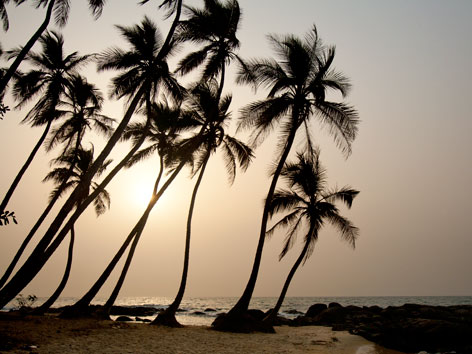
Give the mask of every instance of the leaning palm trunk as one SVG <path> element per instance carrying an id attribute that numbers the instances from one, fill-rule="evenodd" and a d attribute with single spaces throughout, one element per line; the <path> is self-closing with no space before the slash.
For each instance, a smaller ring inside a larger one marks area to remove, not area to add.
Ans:
<path id="1" fill-rule="evenodd" d="M 125 115 L 99 156 L 84 176 L 82 180 L 69 197 L 51 224 L 46 232 L 24 264 L 13 277 L 0 291 L 0 308 L 2 308 L 18 294 L 36 275 L 42 268 L 63 240 L 81 213 L 88 205 L 82 204 L 68 221 L 65 226 L 55 239 L 54 237 L 84 191 L 87 190 L 92 179 L 95 174 L 118 141 L 131 118 L 141 98 L 144 93 L 145 87 L 141 86 L 131 103 Z M 92 193 L 96 196 L 98 194 Z M 90 198 L 86 199 L 91 201 Z M 51 242 L 54 238 L 54 242 Z"/>
<path id="2" fill-rule="evenodd" d="M 39 314 L 41 315 L 45 313 L 55 302 L 61 294 L 65 287 L 68 281 L 70 274 L 72 264 L 73 256 L 73 250 L 75 239 L 75 232 L 73 226 L 70 231 L 70 240 L 68 252 L 68 257 L 65 271 L 61 282 L 55 292 L 51 296 L 48 300 L 35 310 L 35 314 Z"/>
<path id="3" fill-rule="evenodd" d="M 0 290 L 10 276 L 14 269 L 27 246 L 33 237 L 35 233 L 41 225 L 61 195 L 56 194 L 47 206 L 24 240 L 4 274 L 0 280 Z"/>
<path id="4" fill-rule="evenodd" d="M 187 219 L 187 226 L 184 259 L 184 264 L 180 286 L 176 297 L 172 303 L 165 311 L 161 312 L 151 324 L 159 325 L 163 325 L 171 327 L 181 327 L 181 324 L 175 319 L 175 314 L 179 307 L 183 298 L 185 290 L 187 279 L 189 264 L 190 247 L 191 229 L 192 218 L 197 194 L 200 185 L 211 153 L 209 151 L 202 165 L 201 170 L 193 191 Z"/>
<path id="5" fill-rule="evenodd" d="M 264 319 L 263 321 L 271 325 L 273 324 L 277 317 L 277 315 L 282 305 L 288 289 L 291 281 L 295 273 L 305 257 L 310 245 L 309 241 L 305 243 L 303 250 L 292 267 L 287 277 L 280 295 L 275 306 Z M 311 229 L 309 235 L 312 233 Z"/>
<path id="6" fill-rule="evenodd" d="M 25 162 L 18 173 L 15 178 L 4 197 L 0 205 L 0 212 L 5 210 L 10 199 L 23 176 L 26 171 L 30 165 L 36 154 L 42 145 L 50 129 L 53 120 L 49 120 L 41 136 L 36 144 Z"/>
<path id="7" fill-rule="evenodd" d="M 4 92 L 9 82 L 12 77 L 17 70 L 19 66 L 33 46 L 40 37 L 49 24 L 55 2 L 55 0 L 50 0 L 49 4 L 46 11 L 46 15 L 44 21 L 22 49 L 16 57 L 14 61 L 7 71 L 6 71 L 4 76 L 0 78 L 0 98 Z"/>
<path id="8" fill-rule="evenodd" d="M 53 197 L 48 204 L 46 208 L 40 216 L 24 240 L 4 274 L 0 280 L 0 289 L 1 289 L 10 276 L 18 262 L 24 251 L 38 229 L 49 213 L 52 209 L 55 204 L 60 197 L 60 193 L 56 193 Z M 61 190 L 67 184 L 68 178 L 62 182 L 62 183 L 57 190 Z M 68 171 L 68 175 L 70 176 L 74 168 L 74 164 L 71 164 Z M 76 150 L 80 144 L 80 137 L 79 135 L 76 145 Z"/>
<path id="9" fill-rule="evenodd" d="M 275 191 L 276 185 L 284 164 L 288 156 L 294 141 L 298 125 L 298 120 L 295 119 L 292 126 L 283 151 L 273 176 L 269 190 L 266 199 L 264 207 L 258 244 L 251 274 L 243 294 L 234 307 L 229 312 L 227 316 L 240 315 L 248 310 L 249 305 L 255 286 L 261 261 L 262 257 L 262 253 L 266 236 L 266 233 L 270 202 Z M 296 113 L 294 113 L 294 117 L 296 117 Z"/>
<path id="10" fill-rule="evenodd" d="M 127 274 L 128 270 L 133 258 L 135 250 L 144 229 L 145 223 L 143 223 L 142 227 L 139 228 L 135 236 L 132 244 L 128 253 L 128 255 L 121 273 L 118 281 L 112 293 L 107 301 L 104 306 L 104 312 L 108 314 L 111 308 L 115 302 L 118 296 Z M 153 192 L 153 196 L 157 194 L 157 190 L 164 170 L 164 160 L 162 156 L 160 156 L 160 167 L 159 171 L 158 176 L 155 182 Z"/>
<path id="11" fill-rule="evenodd" d="M 146 88 L 142 85 L 131 102 L 125 115 L 99 156 L 84 177 L 83 182 L 81 182 L 71 194 L 42 238 L 31 255 L 10 281 L 0 291 L 0 309 L 2 308 L 18 294 L 38 273 L 66 236 L 68 232 L 82 212 L 89 205 L 80 206 L 77 211 L 69 220 L 54 240 L 54 237 L 73 208 L 78 198 L 88 186 L 96 172 L 101 166 L 121 137 L 133 114 Z M 165 55 L 174 33 L 179 20 L 181 12 L 182 0 L 178 0 L 176 15 L 164 43 L 158 56 L 158 59 Z"/>
<path id="12" fill-rule="evenodd" d="M 62 314 L 66 317 L 80 316 L 86 313 L 86 309 L 90 303 L 104 284 L 116 266 L 131 242 L 143 230 L 151 211 L 162 195 L 185 165 L 186 161 L 183 160 L 161 188 L 158 193 L 153 195 L 145 211 L 137 223 L 129 234 L 120 248 L 106 268 L 99 278 L 86 294 Z"/>

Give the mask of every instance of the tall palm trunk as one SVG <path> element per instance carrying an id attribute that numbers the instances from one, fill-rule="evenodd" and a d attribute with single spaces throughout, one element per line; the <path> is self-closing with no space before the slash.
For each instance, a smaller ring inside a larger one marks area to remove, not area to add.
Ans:
<path id="1" fill-rule="evenodd" d="M 35 233 L 41 225 L 57 201 L 60 197 L 60 193 L 57 193 L 51 200 L 48 204 L 46 208 L 40 216 L 22 243 L 16 253 L 13 259 L 0 280 L 0 289 L 1 289 L 10 276 L 14 269 L 27 246 L 33 237 Z M 75 164 L 75 160 L 69 168 L 67 173 L 69 177 L 62 182 L 58 190 L 61 190 L 66 184 L 72 172 Z M 76 146 L 76 151 L 80 144 L 81 139 L 80 134 L 77 139 Z"/>
<path id="2" fill-rule="evenodd" d="M 65 271 L 62 279 L 58 287 L 48 300 L 39 307 L 35 312 L 37 314 L 44 314 L 55 302 L 61 294 L 65 287 L 68 281 L 70 274 L 72 264 L 73 256 L 73 250 L 75 239 L 75 231 L 73 226 L 70 231 L 70 241 L 69 245 L 67 262 Z"/>
<path id="3" fill-rule="evenodd" d="M 10 199 L 23 176 L 26 171 L 30 165 L 36 154 L 42 145 L 49 131 L 52 124 L 52 120 L 48 120 L 48 121 L 44 130 L 38 141 L 25 162 L 18 173 L 15 178 L 4 197 L 0 205 L 0 212 L 5 210 Z"/>
<path id="4" fill-rule="evenodd" d="M 101 166 L 113 148 L 121 137 L 133 114 L 145 90 L 145 86 L 142 85 L 131 102 L 125 115 L 99 156 L 84 177 L 84 181 L 77 186 L 63 206 L 41 240 L 31 255 L 10 281 L 0 291 L 0 309 L 2 308 L 18 294 L 38 273 L 65 237 L 77 219 L 86 207 L 81 205 L 73 216 L 69 220 L 55 239 L 54 238 L 64 221 L 72 210 L 77 199 L 88 186 L 94 175 Z M 167 51 L 179 20 L 181 12 L 182 0 L 178 0 L 176 15 L 158 57 L 159 58 L 163 57 Z M 55 240 L 50 246 L 50 244 L 53 239 Z"/>
<path id="5" fill-rule="evenodd" d="M 46 15 L 44 20 L 40 26 L 37 30 L 22 49 L 12 64 L 6 72 L 4 76 L 0 78 L 0 97 L 4 93 L 9 82 L 12 77 L 17 70 L 20 64 L 24 59 L 33 46 L 40 37 L 49 24 L 55 2 L 55 0 L 50 0 L 46 11 Z"/>
<path id="6" fill-rule="evenodd" d="M 55 239 L 54 237 L 64 221 L 73 208 L 84 191 L 88 189 L 93 176 L 102 165 L 106 158 L 118 141 L 132 116 L 146 88 L 142 85 L 131 102 L 125 115 L 99 156 L 88 170 L 79 184 L 74 190 L 58 213 L 46 232 L 37 245 L 30 256 L 9 282 L 0 290 L 0 308 L 2 308 L 18 294 L 36 275 L 42 268 L 65 237 L 85 207 L 80 206 L 77 211 L 74 218 L 71 217 L 62 230 Z M 53 244 L 50 242 L 54 239 Z"/>
<path id="7" fill-rule="evenodd" d="M 285 146 L 279 161 L 273 176 L 264 206 L 264 207 L 259 238 L 254 261 L 250 277 L 245 289 L 241 297 L 232 309 L 228 313 L 229 316 L 236 315 L 240 315 L 248 310 L 250 302 L 255 286 L 262 257 L 262 254 L 265 240 L 269 210 L 269 205 L 274 193 L 280 173 L 292 147 L 298 127 L 298 119 L 295 119 L 289 133 Z M 296 112 L 293 117 L 297 117 Z"/>
<path id="8" fill-rule="evenodd" d="M 264 319 L 263 321 L 271 325 L 272 325 L 274 321 L 277 317 L 277 315 L 282 305 L 288 289 L 291 281 L 295 273 L 305 257 L 309 247 L 310 243 L 309 241 L 305 243 L 303 250 L 292 267 L 288 275 L 278 299 L 276 305 Z M 309 233 L 311 235 L 311 229 Z"/>
<path id="9" fill-rule="evenodd" d="M 185 244 L 184 261 L 182 276 L 180 286 L 176 297 L 170 306 L 163 312 L 159 314 L 151 324 L 162 325 L 173 327 L 182 327 L 175 318 L 175 314 L 179 307 L 183 298 L 186 286 L 189 264 L 191 229 L 192 219 L 197 193 L 203 177 L 210 155 L 210 151 L 209 151 L 202 165 L 201 170 L 193 190 L 187 220 L 187 227 Z"/>
<path id="10" fill-rule="evenodd" d="M 99 278 L 85 295 L 63 314 L 66 316 L 79 316 L 86 312 L 86 308 L 97 294 L 106 281 L 133 239 L 138 233 L 139 231 L 143 229 L 147 221 L 149 215 L 154 206 L 184 166 L 186 161 L 182 161 L 177 168 L 161 188 L 157 194 L 153 195 L 146 209 L 143 214 L 127 237 L 118 251 Z M 51 246 L 51 247 L 55 246 L 55 241 Z"/>
<path id="11" fill-rule="evenodd" d="M 104 306 L 104 312 L 108 314 L 111 308 L 115 302 L 118 296 L 124 282 L 128 270 L 132 260 L 138 243 L 144 229 L 144 223 L 141 228 L 137 232 L 135 236 L 123 268 L 118 281 L 112 293 L 107 301 Z M 157 189 L 163 174 L 164 168 L 164 161 L 163 156 L 160 156 L 160 167 L 159 171 L 158 176 L 155 182 L 153 191 L 153 195 L 157 195 Z"/>

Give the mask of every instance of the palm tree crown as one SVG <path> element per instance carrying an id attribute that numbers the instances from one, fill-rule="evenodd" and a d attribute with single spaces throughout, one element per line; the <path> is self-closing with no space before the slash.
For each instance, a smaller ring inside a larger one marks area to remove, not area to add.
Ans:
<path id="1" fill-rule="evenodd" d="M 54 169 L 46 175 L 43 182 L 52 181 L 58 186 L 50 193 L 50 199 L 54 199 L 56 195 L 60 196 L 72 189 L 81 182 L 82 178 L 93 163 L 94 150 L 92 145 L 92 148 L 87 150 L 81 147 L 77 150 L 73 149 L 53 160 L 52 163 L 61 166 Z M 93 202 L 97 216 L 103 214 L 110 205 L 110 195 L 106 190 L 102 190 Z M 96 176 L 101 175 L 112 161 L 108 159 L 97 172 Z M 87 191 L 76 200 L 76 204 L 78 207 L 88 195 L 90 191 Z M 93 190 L 99 185 L 93 180 L 89 188 Z"/>
<path id="2" fill-rule="evenodd" d="M 292 35 L 282 36 L 270 35 L 269 39 L 279 59 L 253 59 L 241 65 L 237 82 L 253 84 L 256 89 L 261 86 L 270 89 L 267 98 L 250 104 L 242 109 L 242 117 L 240 123 L 240 128 L 246 128 L 253 127 L 252 143 L 256 145 L 283 119 L 281 141 L 285 142 L 291 129 L 298 129 L 301 125 L 305 125 L 307 138 L 311 140 L 307 122 L 313 116 L 319 118 L 322 124 L 326 125 L 338 145 L 346 155 L 350 155 L 352 142 L 356 136 L 358 123 L 358 114 L 354 108 L 344 103 L 332 102 L 327 100 L 327 90 L 339 91 L 344 98 L 348 93 L 350 88 L 349 79 L 331 67 L 335 56 L 335 47 L 325 47 L 319 38 L 316 27 L 302 39 Z"/>
<path id="3" fill-rule="evenodd" d="M 232 100 L 231 94 L 218 99 L 218 85 L 215 80 L 210 80 L 209 82 L 196 84 L 191 91 L 192 93 L 190 100 L 190 114 L 196 122 L 205 127 L 203 134 L 198 134 L 184 140 L 181 145 L 182 151 L 188 151 L 192 149 L 194 157 L 188 161 L 193 164 L 193 174 L 197 172 L 210 154 L 216 151 L 217 147 L 221 147 L 223 152 L 230 183 L 233 183 L 236 173 L 236 162 L 238 161 L 243 171 L 247 169 L 253 156 L 252 149 L 242 142 L 226 133 L 225 129 L 232 116 L 228 110 Z"/>
<path id="4" fill-rule="evenodd" d="M 59 103 L 58 115 L 66 120 L 53 130 L 47 146 L 48 150 L 52 148 L 59 143 L 66 142 L 64 152 L 70 147 L 73 140 L 77 140 L 75 148 L 77 148 L 85 134 L 86 130 L 93 130 L 104 135 L 108 135 L 112 130 L 112 126 L 115 120 L 100 113 L 104 100 L 102 95 L 95 85 L 90 83 L 82 76 L 77 74 L 71 76 L 69 86 L 65 93 L 65 99 Z"/>
<path id="5" fill-rule="evenodd" d="M 184 7 L 190 19 L 180 22 L 177 36 L 177 40 L 184 41 L 188 41 L 198 44 L 205 44 L 202 48 L 197 51 L 190 54 L 181 60 L 177 69 L 181 74 L 185 74 L 195 69 L 205 62 L 202 79 L 206 80 L 219 74 L 224 78 L 224 67 L 231 59 L 236 58 L 235 50 L 239 48 L 240 43 L 236 36 L 241 15 L 241 11 L 237 0 L 229 0 L 222 4 L 219 0 L 205 0 L 203 10 L 188 6 Z"/>
<path id="6" fill-rule="evenodd" d="M 267 232 L 270 236 L 277 228 L 288 228 L 284 246 L 280 254 L 280 258 L 284 257 L 295 242 L 298 231 L 304 226 L 309 230 L 305 237 L 305 242 L 309 245 L 304 258 L 304 262 L 311 255 L 314 245 L 318 238 L 319 232 L 327 221 L 339 230 L 341 237 L 353 247 L 358 236 L 358 228 L 352 225 L 351 221 L 340 215 L 339 209 L 335 206 L 335 202 L 341 202 L 350 208 L 354 199 L 360 192 L 348 186 L 338 189 L 329 189 L 327 185 L 326 171 L 321 164 L 319 158 L 320 153 L 317 148 L 311 153 L 297 154 L 297 163 L 286 163 L 281 174 L 289 186 L 290 190 L 282 189 L 276 190 L 269 206 L 269 216 L 273 217 L 277 213 L 289 212 Z"/>
<path id="7" fill-rule="evenodd" d="M 31 121 L 33 126 L 42 125 L 55 118 L 55 109 L 65 91 L 66 87 L 70 84 L 70 80 L 80 67 L 88 61 L 90 57 L 89 55 L 79 56 L 76 51 L 66 56 L 63 49 L 64 45 L 64 40 L 61 34 L 53 31 L 51 32 L 46 32 L 39 40 L 42 47 L 42 53 L 30 53 L 26 58 L 35 68 L 24 74 L 19 74 L 15 79 L 15 83 L 13 89 L 13 95 L 19 102 L 16 108 L 20 108 L 35 97 L 41 95 L 38 101 L 25 117 L 24 121 Z"/>
<path id="8" fill-rule="evenodd" d="M 141 99 L 141 105 L 148 99 L 154 101 L 158 93 L 159 87 L 162 87 L 166 92 L 170 94 L 169 97 L 177 101 L 181 101 L 185 95 L 185 90 L 177 81 L 169 70 L 166 60 L 172 55 L 176 48 L 174 42 L 167 48 L 162 47 L 163 43 L 162 36 L 155 24 L 146 16 L 140 24 L 130 27 L 116 26 L 126 40 L 131 46 L 130 51 L 125 51 L 119 48 L 114 47 L 107 50 L 98 57 L 98 70 L 100 71 L 113 69 L 122 72 L 113 79 L 113 89 L 110 95 L 118 98 L 127 97 L 132 97 L 142 86 L 147 94 Z"/>

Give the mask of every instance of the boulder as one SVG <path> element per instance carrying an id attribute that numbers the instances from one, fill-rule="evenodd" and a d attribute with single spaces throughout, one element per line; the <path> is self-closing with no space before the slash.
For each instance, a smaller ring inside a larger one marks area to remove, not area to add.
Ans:
<path id="1" fill-rule="evenodd" d="M 134 320 L 127 316 L 120 316 L 116 318 L 115 321 L 120 322 L 131 322 Z"/>
<path id="2" fill-rule="evenodd" d="M 313 317 L 317 316 L 320 313 L 328 308 L 329 307 L 325 304 L 318 303 L 309 307 L 309 308 L 305 315 L 307 317 Z"/>

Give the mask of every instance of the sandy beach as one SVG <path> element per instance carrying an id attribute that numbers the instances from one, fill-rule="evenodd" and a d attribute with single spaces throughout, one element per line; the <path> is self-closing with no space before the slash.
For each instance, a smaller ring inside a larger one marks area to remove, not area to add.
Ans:
<path id="1" fill-rule="evenodd" d="M 140 323 L 127 323 L 108 321 L 99 321 L 90 319 L 70 320 L 60 319 L 54 316 L 31 317 L 3 316 L 0 320 L 0 353 L 169 353 L 320 353 L 397 354 L 401 352 L 384 349 L 358 336 L 351 335 L 346 331 L 335 332 L 327 327 L 316 326 L 296 327 L 281 326 L 276 328 L 276 334 L 255 333 L 243 334 L 218 332 L 203 326 L 189 326 L 178 329 L 151 326 Z"/>

